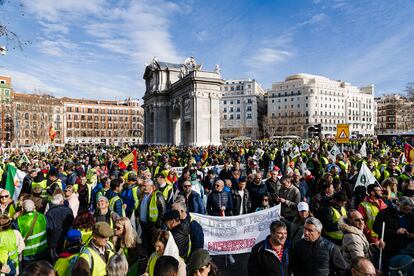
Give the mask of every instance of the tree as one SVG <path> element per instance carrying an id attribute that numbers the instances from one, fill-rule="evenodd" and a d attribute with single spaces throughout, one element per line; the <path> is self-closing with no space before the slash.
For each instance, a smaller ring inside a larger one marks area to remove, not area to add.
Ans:
<path id="1" fill-rule="evenodd" d="M 405 92 L 407 97 L 412 101 L 414 101 L 414 82 L 408 82 L 406 85 L 404 92 Z"/>
<path id="2" fill-rule="evenodd" d="M 21 40 L 19 36 L 15 32 L 11 30 L 8 24 L 1 21 L 0 22 L 0 38 L 5 41 L 6 46 L 2 46 L 0 42 L 0 52 L 5 53 L 7 49 L 6 45 L 7 46 L 10 45 L 12 49 L 16 49 L 16 47 L 22 50 L 24 46 L 30 44 L 30 41 L 25 41 Z M 4 6 L 11 3 L 11 1 L 0 0 L 0 8 L 4 9 Z M 19 5 L 20 9 L 22 9 L 24 4 L 20 3 Z M 24 16 L 23 12 L 21 15 Z"/>

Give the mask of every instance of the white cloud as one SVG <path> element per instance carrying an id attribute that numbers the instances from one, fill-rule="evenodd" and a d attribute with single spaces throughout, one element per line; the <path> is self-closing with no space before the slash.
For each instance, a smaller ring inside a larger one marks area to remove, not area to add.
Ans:
<path id="1" fill-rule="evenodd" d="M 317 23 L 325 19 L 328 16 L 324 13 L 321 13 L 317 14 L 313 16 L 308 20 L 305 21 L 300 24 L 301 25 L 312 25 Z"/>
<path id="2" fill-rule="evenodd" d="M 22 93 L 28 93 L 36 91 L 40 91 L 45 93 L 63 95 L 64 91 L 60 88 L 55 87 L 47 84 L 39 78 L 31 74 L 23 72 L 1 68 L 0 69 L 0 75 L 4 75 L 12 77 L 12 86 L 16 92 Z"/>
<path id="3" fill-rule="evenodd" d="M 253 66 L 257 66 L 259 67 L 264 66 L 271 65 L 284 61 L 288 58 L 292 56 L 293 56 L 293 54 L 287 51 L 280 50 L 269 48 L 263 48 L 258 50 L 254 56 L 249 59 L 249 63 L 252 63 Z"/>
<path id="4" fill-rule="evenodd" d="M 41 40 L 41 41 L 37 46 L 40 52 L 41 52 L 48 55 L 58 57 L 73 57 L 73 53 L 72 55 L 71 52 L 79 48 L 78 47 L 77 45 L 65 39 L 58 39 L 56 40 Z"/>
<path id="5" fill-rule="evenodd" d="M 84 1 L 62 0 L 57 1 L 55 0 L 23 0 L 23 4 L 25 9 L 29 12 L 34 14 L 37 18 L 41 20 L 45 20 L 49 22 L 56 22 L 67 21 L 71 19 L 76 19 L 86 15 L 96 14 L 100 14 L 104 13 L 107 6 L 105 0 L 90 0 Z"/>

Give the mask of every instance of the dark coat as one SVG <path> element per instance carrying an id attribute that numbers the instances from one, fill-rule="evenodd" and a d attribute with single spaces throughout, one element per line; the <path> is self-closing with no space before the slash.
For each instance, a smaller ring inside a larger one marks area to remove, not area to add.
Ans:
<path id="1" fill-rule="evenodd" d="M 62 249 L 64 242 L 64 238 L 67 232 L 71 228 L 74 218 L 72 209 L 64 205 L 54 205 L 47 211 L 45 215 L 47 223 L 47 239 L 49 248 L 53 248 Z"/>
<path id="2" fill-rule="evenodd" d="M 31 178 L 29 174 L 27 174 L 24 178 L 22 188 L 20 193 L 23 194 L 31 194 L 32 192 L 32 183 L 33 179 Z"/>
<path id="3" fill-rule="evenodd" d="M 150 198 L 147 202 L 147 222 L 148 224 L 152 224 L 157 228 L 161 228 L 163 221 L 163 217 L 166 211 L 166 203 L 164 197 L 162 193 L 158 191 L 155 191 L 156 201 L 157 205 L 158 213 L 157 221 L 154 223 L 150 222 L 149 209 L 150 211 L 149 207 L 151 200 Z M 142 197 L 136 213 L 137 218 L 139 219 L 141 203 Z"/>
<path id="4" fill-rule="evenodd" d="M 254 276 L 258 275 L 263 276 L 287 276 L 291 274 L 289 270 L 290 263 L 289 256 L 289 249 L 290 245 L 288 241 L 285 243 L 281 262 L 278 257 L 272 248 L 269 241 L 270 235 L 267 238 L 254 246 L 249 257 L 248 263 L 247 267 L 249 276 Z"/>
<path id="5" fill-rule="evenodd" d="M 175 242 L 179 250 L 179 255 L 184 259 L 186 259 L 188 254 L 190 237 L 190 226 L 188 223 L 184 222 L 185 223 L 181 223 L 170 230 L 174 239 Z"/>
<path id="6" fill-rule="evenodd" d="M 299 240 L 294 246 L 291 257 L 292 268 L 294 275 L 309 276 L 345 275 L 348 266 L 341 253 L 340 249 L 331 242 L 321 237 L 313 243 L 309 242 L 304 239 Z"/>
<path id="7" fill-rule="evenodd" d="M 186 223 L 190 225 L 191 248 L 192 253 L 195 249 L 204 248 L 204 234 L 203 230 L 201 226 L 197 221 L 193 220 L 191 220 L 191 216 L 187 211 L 187 217 L 182 222 L 182 223 Z"/>
<path id="8" fill-rule="evenodd" d="M 259 185 L 254 184 L 250 182 L 249 182 L 247 186 L 247 189 L 249 192 L 250 197 L 251 201 L 251 210 L 253 213 L 256 209 L 256 208 L 261 206 L 261 199 L 262 195 L 268 192 L 267 187 L 264 183 L 262 183 Z"/>
<path id="9" fill-rule="evenodd" d="M 382 232 L 382 225 L 385 221 L 385 228 L 383 241 L 387 242 L 383 252 L 393 255 L 397 254 L 400 250 L 405 248 L 408 244 L 410 242 L 414 241 L 414 239 L 410 239 L 405 235 L 401 235 L 397 234 L 397 229 L 404 227 L 400 224 L 400 220 L 397 209 L 393 207 L 389 207 L 380 211 L 376 217 L 373 227 L 374 232 L 379 233 L 380 236 Z M 414 218 L 412 214 L 409 214 L 404 216 L 406 219 L 409 226 L 408 229 L 405 226 L 409 233 L 414 233 Z"/>
<path id="10" fill-rule="evenodd" d="M 187 197 L 184 192 L 181 192 L 178 194 L 184 196 L 186 200 L 187 210 L 189 212 L 202 214 L 206 214 L 206 212 L 204 204 L 200 196 L 197 192 L 193 191 L 191 191 L 191 194 Z"/>
<path id="11" fill-rule="evenodd" d="M 213 191 L 208 195 L 207 204 L 207 214 L 211 215 L 212 216 L 220 216 L 221 214 L 221 208 L 225 206 L 225 215 L 227 216 L 231 216 L 233 208 L 231 194 L 222 190 L 221 192 Z"/>
<path id="12" fill-rule="evenodd" d="M 233 203 L 233 215 L 240 215 L 241 202 L 241 198 L 240 194 L 238 190 L 232 190 L 231 192 Z M 251 204 L 251 202 L 248 190 L 246 189 L 244 189 L 243 204 L 243 214 L 246 214 L 250 212 Z"/>
<path id="13" fill-rule="evenodd" d="M 122 198 L 121 200 L 117 200 L 114 205 L 114 210 L 111 211 L 113 211 L 119 215 L 121 218 L 123 215 L 123 203 Z M 105 195 L 108 199 L 110 201 L 113 197 L 118 196 L 120 196 L 117 193 L 111 190 L 108 190 Z"/>

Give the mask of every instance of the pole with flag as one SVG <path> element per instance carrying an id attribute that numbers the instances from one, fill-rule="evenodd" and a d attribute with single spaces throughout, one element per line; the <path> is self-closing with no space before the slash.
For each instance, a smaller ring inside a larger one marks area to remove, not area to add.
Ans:
<path id="1" fill-rule="evenodd" d="M 367 157 L 367 155 L 366 142 L 364 141 L 359 151 L 361 155 L 361 157 Z"/>
<path id="2" fill-rule="evenodd" d="M 122 169 L 126 169 L 129 163 L 132 162 L 133 162 L 133 167 L 135 171 L 138 171 L 137 156 L 137 152 L 138 151 L 134 150 L 133 151 L 123 158 L 119 164 L 117 165 Z"/>
<path id="3" fill-rule="evenodd" d="M 53 143 L 55 138 L 57 134 L 57 132 L 53 126 L 51 125 L 49 128 L 49 132 L 48 132 L 51 143 Z"/>
<path id="4" fill-rule="evenodd" d="M 414 147 L 407 143 L 405 143 L 404 150 L 404 152 L 406 160 L 409 164 L 413 161 L 414 161 Z"/>
<path id="5" fill-rule="evenodd" d="M 354 191 L 357 186 L 363 186 L 367 187 L 368 185 L 376 183 L 377 181 L 375 177 L 364 162 L 362 162 L 361 168 L 358 175 L 356 183 L 354 189 Z"/>
<path id="6" fill-rule="evenodd" d="M 9 191 L 12 198 L 15 202 L 17 202 L 23 185 L 23 180 L 26 175 L 27 174 L 20 170 L 15 167 L 14 163 L 9 163 L 7 166 L 7 177 L 6 182 L 5 189 Z"/>

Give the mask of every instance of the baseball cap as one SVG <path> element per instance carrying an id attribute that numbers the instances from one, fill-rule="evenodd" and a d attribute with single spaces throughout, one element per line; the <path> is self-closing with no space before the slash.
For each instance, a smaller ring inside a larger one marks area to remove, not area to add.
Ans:
<path id="1" fill-rule="evenodd" d="M 297 206 L 299 212 L 304 211 L 309 211 L 309 205 L 305 202 L 300 202 Z"/>

